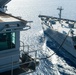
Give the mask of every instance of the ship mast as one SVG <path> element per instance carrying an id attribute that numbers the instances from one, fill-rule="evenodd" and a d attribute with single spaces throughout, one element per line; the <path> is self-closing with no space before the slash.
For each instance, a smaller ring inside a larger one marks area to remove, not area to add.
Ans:
<path id="1" fill-rule="evenodd" d="M 57 10 L 59 10 L 59 15 L 58 13 L 59 17 L 59 23 L 61 20 L 62 12 L 63 8 L 62 7 L 58 7 Z"/>

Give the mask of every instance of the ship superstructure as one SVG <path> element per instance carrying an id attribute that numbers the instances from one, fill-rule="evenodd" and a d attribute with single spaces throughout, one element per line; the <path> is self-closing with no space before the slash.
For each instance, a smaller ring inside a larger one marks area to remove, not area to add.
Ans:
<path id="1" fill-rule="evenodd" d="M 40 19 L 41 17 L 41 22 L 44 33 L 46 35 L 50 38 L 48 39 L 51 39 L 56 42 L 56 43 L 60 45 L 61 46 L 57 49 L 62 48 L 64 48 L 65 53 L 68 53 L 70 60 L 73 61 L 76 66 L 75 62 L 76 64 L 76 21 L 74 20 L 67 19 L 61 18 L 61 11 L 63 10 L 62 7 L 57 9 L 60 10 L 59 17 L 60 18 L 56 17 L 43 15 L 39 15 Z"/>
<path id="2" fill-rule="evenodd" d="M 27 72 L 26 68 L 33 70 L 35 70 L 35 64 L 36 66 L 35 60 L 28 55 L 30 53 L 25 52 L 24 49 L 24 43 L 21 41 L 20 40 L 20 31 L 24 31 L 29 29 L 32 28 L 28 25 L 26 24 L 31 22 L 33 21 L 27 21 L 22 19 L 9 14 L 5 13 L 5 5 L 11 0 L 0 0 L 0 75 L 5 75 L 1 72 L 3 72 L 10 71 L 11 70 L 11 74 L 10 73 L 10 72 L 8 73 L 10 74 L 8 75 L 13 75 L 13 70 L 18 68 L 19 69 L 18 74 L 19 73 L 21 72 L 19 71 L 24 72 L 21 70 L 20 69 L 23 69 L 25 73 L 26 70 Z M 23 49 L 20 49 L 20 42 L 22 42 L 23 44 Z M 6 73 L 4 74 L 6 75 Z"/>

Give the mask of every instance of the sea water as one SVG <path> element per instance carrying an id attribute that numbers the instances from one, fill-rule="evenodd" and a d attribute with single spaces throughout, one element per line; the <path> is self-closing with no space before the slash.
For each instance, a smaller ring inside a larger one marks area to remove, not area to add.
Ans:
<path id="1" fill-rule="evenodd" d="M 41 52 L 45 55 L 49 55 L 55 52 L 52 52 L 54 51 L 48 48 L 48 50 L 46 44 L 46 40 L 44 41 L 43 37 L 43 33 L 41 25 L 40 20 L 38 17 L 38 15 L 41 15 L 39 14 L 43 15 L 54 16 L 58 17 L 59 11 L 57 10 L 58 6 L 59 8 L 61 5 L 64 10 L 62 12 L 62 17 L 64 18 L 76 20 L 76 0 L 11 0 L 11 2 L 7 4 L 8 8 L 8 9 L 7 13 L 12 14 L 12 15 L 21 17 L 21 18 L 29 21 L 33 21 L 34 22 L 30 24 L 31 28 L 31 29 L 26 31 L 22 31 L 20 34 L 21 37 L 20 38 L 21 41 L 24 41 L 25 45 L 32 45 L 33 47 L 33 49 L 39 49 L 44 50 Z M 35 72 L 33 73 L 27 74 L 30 75 L 76 75 L 76 68 L 66 63 L 66 60 L 65 62 L 64 58 L 57 56 L 59 55 L 54 54 L 51 58 L 43 60 L 38 61 L 40 62 L 40 63 Z M 53 44 L 53 48 L 55 48 L 55 44 L 51 43 L 52 46 Z M 43 58 L 42 54 L 41 56 L 39 52 L 38 56 L 40 57 L 42 56 Z M 67 60 L 70 64 L 72 62 L 70 62 Z"/>

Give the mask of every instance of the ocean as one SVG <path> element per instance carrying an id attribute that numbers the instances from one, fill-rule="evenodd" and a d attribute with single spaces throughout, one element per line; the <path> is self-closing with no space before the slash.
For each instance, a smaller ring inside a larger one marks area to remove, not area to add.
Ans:
<path id="1" fill-rule="evenodd" d="M 38 57 L 43 57 L 47 55 L 49 55 L 53 53 L 54 53 L 52 49 L 49 49 L 46 45 L 46 40 L 44 40 L 43 32 L 39 17 L 37 16 L 41 14 L 43 15 L 54 16 L 58 17 L 59 10 L 58 12 L 57 8 L 60 6 L 63 6 L 61 7 L 65 10 L 62 11 L 62 17 L 64 18 L 76 20 L 76 0 L 10 0 L 12 1 L 7 4 L 8 9 L 7 13 L 12 14 L 12 15 L 20 17 L 25 20 L 29 21 L 33 21 L 33 23 L 29 24 L 31 27 L 31 29 L 26 31 L 22 31 L 20 34 L 20 40 L 24 42 L 26 46 L 27 45 L 32 45 L 32 49 L 35 50 L 33 49 L 37 50 L 38 49 L 42 51 L 40 52 L 38 53 Z M 68 60 L 65 61 L 63 57 L 61 57 L 56 54 L 54 54 L 51 58 L 43 60 L 39 60 L 40 63 L 38 67 L 37 65 L 36 71 L 32 73 L 28 74 L 29 75 L 76 75 L 76 69 L 75 67 L 68 64 L 67 61 L 70 63 L 72 63 Z M 53 46 L 53 48 L 55 48 L 54 44 L 52 44 Z M 42 52 L 42 56 L 40 53 Z"/>

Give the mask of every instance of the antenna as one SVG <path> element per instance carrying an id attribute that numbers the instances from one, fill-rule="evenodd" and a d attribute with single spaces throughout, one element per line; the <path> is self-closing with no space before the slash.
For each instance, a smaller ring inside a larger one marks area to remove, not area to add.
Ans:
<path id="1" fill-rule="evenodd" d="M 59 9 L 59 22 L 61 20 L 62 12 L 63 8 L 61 7 L 63 6 L 57 8 L 58 11 Z"/>

